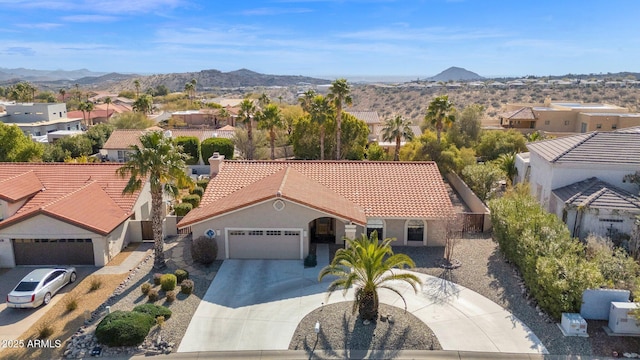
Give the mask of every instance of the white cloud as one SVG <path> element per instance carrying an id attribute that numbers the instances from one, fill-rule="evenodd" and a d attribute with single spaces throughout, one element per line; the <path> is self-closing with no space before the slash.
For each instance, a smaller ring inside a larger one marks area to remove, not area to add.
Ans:
<path id="1" fill-rule="evenodd" d="M 62 24 L 56 23 L 33 23 L 31 24 L 16 24 L 15 26 L 23 28 L 33 29 L 37 29 L 48 30 L 60 27 L 62 26 Z"/>
<path id="2" fill-rule="evenodd" d="M 98 15 L 86 14 L 84 15 L 71 15 L 62 17 L 62 20 L 68 22 L 86 23 L 99 22 L 113 22 L 118 20 L 119 18 L 115 16 L 103 15 Z"/>

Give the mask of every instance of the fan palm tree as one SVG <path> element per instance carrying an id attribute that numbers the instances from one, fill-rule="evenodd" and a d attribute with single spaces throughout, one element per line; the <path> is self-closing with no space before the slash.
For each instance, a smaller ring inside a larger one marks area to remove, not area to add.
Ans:
<path id="1" fill-rule="evenodd" d="M 137 79 L 133 81 L 136 92 L 136 98 L 139 98 L 140 89 L 141 85 L 139 80 Z"/>
<path id="2" fill-rule="evenodd" d="M 141 112 L 145 114 L 151 113 L 153 105 L 153 99 L 151 95 L 147 94 L 144 94 L 138 98 L 133 104 L 133 110 L 137 112 Z"/>
<path id="3" fill-rule="evenodd" d="M 89 124 L 90 125 L 95 125 L 93 124 L 93 120 L 91 117 L 91 110 L 92 112 L 95 108 L 95 106 L 93 102 L 88 101 L 86 102 L 85 103 L 85 110 L 86 110 L 88 114 L 87 121 Z"/>
<path id="4" fill-rule="evenodd" d="M 262 112 L 257 116 L 258 120 L 258 128 L 267 130 L 269 131 L 271 154 L 271 160 L 275 160 L 275 140 L 276 134 L 275 130 L 278 128 L 283 128 L 284 126 L 283 120 L 280 111 L 279 107 L 275 104 L 268 104 Z"/>
<path id="5" fill-rule="evenodd" d="M 437 142 L 440 143 L 441 139 L 441 132 L 444 126 L 448 126 L 455 121 L 455 119 L 453 103 L 449 100 L 447 95 L 443 95 L 437 97 L 429 104 L 425 118 L 425 120 L 436 128 L 437 138 Z"/>
<path id="6" fill-rule="evenodd" d="M 128 156 L 130 160 L 117 170 L 117 174 L 123 178 L 129 177 L 128 182 L 123 190 L 123 194 L 132 194 L 143 188 L 147 180 L 149 181 L 152 202 L 151 213 L 154 242 L 154 268 L 161 269 L 165 267 L 164 252 L 164 244 L 162 234 L 162 220 L 163 196 L 165 192 L 177 197 L 179 188 L 192 186 L 192 181 L 185 173 L 187 155 L 182 152 L 179 146 L 175 145 L 171 138 L 166 137 L 159 131 L 144 133 L 140 138 L 141 146 L 135 145 L 131 146 L 132 153 Z"/>
<path id="7" fill-rule="evenodd" d="M 267 105 L 271 103 L 271 102 L 267 94 L 263 92 L 259 97 L 258 99 L 258 103 L 261 109 L 265 109 Z"/>
<path id="8" fill-rule="evenodd" d="M 59 93 L 62 97 L 62 102 L 66 102 L 65 101 L 66 90 L 63 88 L 64 89 L 60 89 L 59 92 Z"/>
<path id="9" fill-rule="evenodd" d="M 400 292 L 391 286 L 390 282 L 398 280 L 407 282 L 417 294 L 420 281 L 416 275 L 404 272 L 400 273 L 394 271 L 393 269 L 411 268 L 415 267 L 413 260 L 405 254 L 394 254 L 390 244 L 395 238 L 387 238 L 379 243 L 377 233 L 375 230 L 369 239 L 364 233 L 360 238 L 354 239 L 344 238 L 347 243 L 346 248 L 337 251 L 331 263 L 319 272 L 319 281 L 328 275 L 338 276 L 328 287 L 329 297 L 336 289 L 343 289 L 343 296 L 350 287 L 355 286 L 355 299 L 352 310 L 354 314 L 357 308 L 360 318 L 367 320 L 373 320 L 377 316 L 379 301 L 378 290 L 387 289 L 399 295 L 406 307 L 406 301 Z"/>
<path id="10" fill-rule="evenodd" d="M 191 82 L 187 82 L 184 87 L 184 90 L 190 100 L 191 102 L 192 100 L 192 95 L 195 90 L 195 85 Z"/>
<path id="11" fill-rule="evenodd" d="M 78 110 L 82 111 L 83 117 L 83 122 L 85 125 L 89 125 L 87 123 L 85 112 L 86 114 L 87 107 L 87 103 L 85 102 L 80 102 L 78 105 Z"/>
<path id="12" fill-rule="evenodd" d="M 313 100 L 317 94 L 314 90 L 311 89 L 304 92 L 302 96 L 298 98 L 298 100 L 301 106 L 304 111 L 309 112 Z"/>
<path id="13" fill-rule="evenodd" d="M 107 121 L 108 121 L 110 116 L 109 113 L 109 106 L 112 102 L 112 101 L 111 97 L 107 97 L 104 99 L 104 103 L 108 106 L 106 107 L 107 115 Z"/>
<path id="14" fill-rule="evenodd" d="M 192 91 L 193 98 L 195 99 L 197 94 L 197 80 L 194 78 L 193 77 L 190 81 L 190 82 L 193 86 Z"/>
<path id="15" fill-rule="evenodd" d="M 404 137 L 407 141 L 411 141 L 413 137 L 413 132 L 411 128 L 411 121 L 405 119 L 400 115 L 396 115 L 395 117 L 386 121 L 383 127 L 382 132 L 382 136 L 383 140 L 388 142 L 395 141 L 394 161 L 399 161 L 399 154 L 401 145 L 401 141 Z"/>
<path id="16" fill-rule="evenodd" d="M 252 161 L 254 152 L 253 145 L 253 128 L 252 124 L 254 116 L 256 112 L 256 108 L 252 100 L 248 99 L 244 99 L 240 104 L 240 110 L 238 114 L 242 123 L 246 126 L 247 132 L 248 144 L 247 159 Z"/>
<path id="17" fill-rule="evenodd" d="M 334 81 L 329 88 L 328 98 L 332 101 L 336 109 L 336 127 L 337 131 L 336 152 L 336 160 L 341 160 L 341 141 L 342 109 L 344 104 L 348 105 L 352 105 L 352 99 L 350 95 L 350 87 L 346 79 L 342 78 Z"/>
<path id="18" fill-rule="evenodd" d="M 325 125 L 326 123 L 332 115 L 332 108 L 327 98 L 321 95 L 316 95 L 310 105 L 309 111 L 312 122 L 318 124 L 320 132 L 320 160 L 324 160 Z"/>
<path id="19" fill-rule="evenodd" d="M 515 177 L 518 173 L 516 166 L 516 154 L 514 151 L 513 153 L 501 154 L 496 161 L 499 167 L 505 174 L 508 179 L 509 184 L 513 184 Z"/>

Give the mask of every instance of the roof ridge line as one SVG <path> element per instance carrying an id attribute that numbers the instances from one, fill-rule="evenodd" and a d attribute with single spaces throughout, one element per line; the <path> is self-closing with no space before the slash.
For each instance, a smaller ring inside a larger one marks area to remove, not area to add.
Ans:
<path id="1" fill-rule="evenodd" d="M 292 167 L 288 166 L 285 169 L 285 173 L 278 189 L 276 193 L 276 197 L 281 197 L 282 195 L 282 191 L 288 179 L 289 172 L 291 168 Z"/>
<path id="2" fill-rule="evenodd" d="M 587 135 L 583 140 L 582 140 L 570 147 L 566 150 L 551 160 L 551 162 L 555 162 L 568 153 L 584 143 L 588 140 L 594 137 L 599 132 L 595 131 Z M 555 139 L 550 139 L 553 140 Z"/>
<path id="3" fill-rule="evenodd" d="M 13 180 L 21 176 L 23 176 L 31 172 L 35 173 L 36 172 L 32 169 L 30 169 L 26 171 L 10 177 L 0 180 L 0 183 L 3 183 L 7 181 Z M 40 180 L 39 177 L 38 180 Z M 41 183 L 43 182 L 41 181 L 40 181 Z M 37 178 L 37 173 L 36 176 Z"/>

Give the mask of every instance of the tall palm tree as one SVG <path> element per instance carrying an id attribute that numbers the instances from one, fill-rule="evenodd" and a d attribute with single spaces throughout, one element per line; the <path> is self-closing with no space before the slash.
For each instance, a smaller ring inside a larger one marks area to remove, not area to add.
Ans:
<path id="1" fill-rule="evenodd" d="M 137 112 L 141 112 L 145 114 L 151 113 L 153 106 L 153 99 L 151 95 L 147 94 L 144 94 L 138 98 L 133 104 L 133 110 Z"/>
<path id="2" fill-rule="evenodd" d="M 109 113 L 109 106 L 112 102 L 112 101 L 111 97 L 106 97 L 104 100 L 104 102 L 107 106 L 106 110 L 107 112 L 107 121 L 108 121 L 110 116 Z"/>
<path id="3" fill-rule="evenodd" d="M 334 81 L 329 88 L 328 98 L 332 101 L 336 109 L 336 127 L 337 131 L 336 150 L 336 160 L 341 160 L 341 131 L 342 109 L 344 104 L 348 105 L 352 105 L 352 99 L 350 95 L 350 87 L 346 79 L 342 78 Z"/>
<path id="4" fill-rule="evenodd" d="M 139 98 L 140 90 L 141 85 L 139 80 L 137 79 L 135 80 L 134 81 L 134 86 L 136 90 L 136 98 Z"/>
<path id="5" fill-rule="evenodd" d="M 404 137 L 407 141 L 411 141 L 413 137 L 413 132 L 411 128 L 411 121 L 405 119 L 400 115 L 396 115 L 395 117 L 386 121 L 382 130 L 382 136 L 383 140 L 388 142 L 395 141 L 394 161 L 399 161 L 399 156 L 401 141 Z"/>
<path id="6" fill-rule="evenodd" d="M 95 106 L 93 102 L 88 101 L 86 102 L 85 103 L 85 109 L 88 113 L 88 116 L 87 121 L 89 124 L 90 125 L 95 125 L 93 124 L 93 120 L 91 117 L 91 110 L 92 112 L 95 108 Z"/>
<path id="7" fill-rule="evenodd" d="M 343 289 L 343 295 L 350 287 L 355 286 L 355 299 L 352 310 L 354 314 L 357 308 L 361 319 L 374 320 L 378 313 L 379 298 L 378 290 L 387 289 L 398 294 L 406 305 L 406 301 L 400 292 L 391 286 L 390 282 L 398 280 L 404 281 L 411 285 L 417 294 L 420 281 L 416 275 L 408 273 L 396 273 L 393 269 L 411 268 L 415 267 L 413 260 L 405 254 L 394 254 L 390 244 L 395 239 L 387 238 L 379 243 L 377 232 L 373 231 L 369 239 L 364 233 L 357 239 L 344 238 L 348 246 L 337 251 L 331 263 L 319 272 L 319 281 L 328 275 L 338 276 L 330 285 L 328 289 L 330 296 L 336 289 Z"/>
<path id="8" fill-rule="evenodd" d="M 271 103 L 271 102 L 267 94 L 263 92 L 259 97 L 258 99 L 258 103 L 261 109 L 265 109 L 267 105 Z"/>
<path id="9" fill-rule="evenodd" d="M 159 131 L 144 133 L 140 138 L 141 146 L 135 145 L 131 146 L 132 151 L 127 162 L 116 171 L 123 178 L 129 177 L 128 183 L 123 190 L 123 194 L 131 194 L 143 188 L 147 180 L 149 181 L 152 202 L 151 213 L 154 242 L 154 268 L 161 269 L 165 267 L 164 252 L 164 244 L 162 234 L 162 208 L 164 191 L 173 196 L 177 196 L 179 188 L 192 186 L 192 180 L 185 174 L 186 160 L 189 155 L 184 154 L 171 138 L 164 137 L 163 133 Z"/>
<path id="10" fill-rule="evenodd" d="M 186 84 L 185 82 L 184 90 L 188 97 L 191 102 L 192 100 L 192 95 L 194 91 L 195 87 L 195 85 L 191 82 L 187 82 Z"/>
<path id="11" fill-rule="evenodd" d="M 304 111 L 309 112 L 313 100 L 317 94 L 314 90 L 311 89 L 304 92 L 302 96 L 298 98 L 298 100 L 301 106 Z"/>
<path id="12" fill-rule="evenodd" d="M 256 108 L 252 100 L 248 99 L 244 99 L 240 104 L 240 110 L 238 115 L 242 123 L 246 126 L 247 132 L 248 144 L 249 142 L 247 156 L 248 160 L 253 160 L 253 155 L 254 151 L 253 146 L 253 128 L 252 124 L 254 116 L 256 112 Z"/>
<path id="13" fill-rule="evenodd" d="M 326 123 L 332 115 L 332 108 L 327 98 L 321 95 L 316 95 L 310 105 L 309 113 L 311 118 L 311 121 L 319 125 L 320 133 L 320 160 L 324 160 L 325 125 Z"/>
<path id="14" fill-rule="evenodd" d="M 66 102 L 65 101 L 66 90 L 63 88 L 59 90 L 59 93 L 62 97 L 62 102 Z"/>
<path id="15" fill-rule="evenodd" d="M 284 126 L 283 120 L 280 112 L 280 108 L 275 104 L 268 104 L 263 111 L 258 114 L 258 128 L 267 130 L 269 131 L 271 152 L 271 160 L 275 160 L 275 139 L 276 135 L 275 130 L 278 128 L 283 128 Z"/>
<path id="16" fill-rule="evenodd" d="M 197 93 L 197 80 L 194 78 L 193 77 L 190 81 L 190 82 L 193 86 L 192 89 L 193 97 L 195 100 Z"/>
<path id="17" fill-rule="evenodd" d="M 436 128 L 437 138 L 437 142 L 440 143 L 441 139 L 441 132 L 444 126 L 448 126 L 455 121 L 455 117 L 454 113 L 455 109 L 452 102 L 448 100 L 448 95 L 443 95 L 437 97 L 429 104 L 425 118 L 425 120 Z"/>
<path id="18" fill-rule="evenodd" d="M 85 113 L 87 109 L 87 103 L 85 102 L 80 102 L 78 105 L 78 110 L 82 111 L 83 117 L 83 123 L 86 125 L 88 125 L 88 122 L 87 122 Z"/>

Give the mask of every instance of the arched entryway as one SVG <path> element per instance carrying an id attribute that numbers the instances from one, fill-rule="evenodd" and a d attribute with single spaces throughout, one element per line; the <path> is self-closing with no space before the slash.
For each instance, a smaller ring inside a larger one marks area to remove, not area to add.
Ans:
<path id="1" fill-rule="evenodd" d="M 322 218 L 317 218 L 309 222 L 309 238 L 311 243 L 336 243 L 336 219 L 331 217 L 320 217 Z"/>

